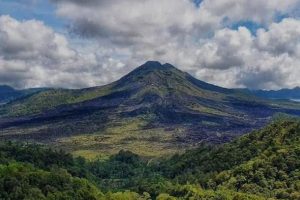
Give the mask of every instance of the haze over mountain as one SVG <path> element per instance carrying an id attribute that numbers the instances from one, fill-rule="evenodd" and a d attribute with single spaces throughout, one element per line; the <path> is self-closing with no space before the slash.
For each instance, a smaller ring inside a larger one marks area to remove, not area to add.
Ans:
<path id="1" fill-rule="evenodd" d="M 147 145 L 155 145 L 172 150 L 178 146 L 184 149 L 192 146 L 200 142 L 206 142 L 221 143 L 229 140 L 234 137 L 264 125 L 269 121 L 275 113 L 282 113 L 300 115 L 300 107 L 298 103 L 284 102 L 277 102 L 258 98 L 254 95 L 246 94 L 237 90 L 223 88 L 200 81 L 188 74 L 179 70 L 170 64 L 163 64 L 153 61 L 149 61 L 131 72 L 119 80 L 108 85 L 97 87 L 76 90 L 60 89 L 53 89 L 39 92 L 11 102 L 1 107 L 0 132 L 2 138 L 10 139 L 31 140 L 42 142 L 58 144 L 83 153 L 81 150 L 97 152 L 112 150 L 116 151 L 125 148 L 132 149 L 135 143 L 145 143 L 145 152 L 149 153 Z"/>

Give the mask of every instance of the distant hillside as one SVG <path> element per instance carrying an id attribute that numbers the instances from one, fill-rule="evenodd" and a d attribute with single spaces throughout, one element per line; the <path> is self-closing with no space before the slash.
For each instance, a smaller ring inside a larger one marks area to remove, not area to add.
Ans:
<path id="1" fill-rule="evenodd" d="M 21 96 L 22 96 L 23 93 L 20 91 L 18 91 L 14 89 L 11 87 L 3 85 L 4 86 L 0 86 L 0 103 L 5 103 L 11 100 L 13 100 Z"/>
<path id="2" fill-rule="evenodd" d="M 8 103 L 0 108 L 0 137 L 6 139 L 31 140 L 48 143 L 67 149 L 78 155 L 93 157 L 100 154 L 109 155 L 117 152 L 122 148 L 128 149 L 150 157 L 173 153 L 188 148 L 192 148 L 200 143 L 221 143 L 229 141 L 233 138 L 256 128 L 264 126 L 278 112 L 295 115 L 300 115 L 300 104 L 289 102 L 280 102 L 267 100 L 236 90 L 219 87 L 199 80 L 167 63 L 163 64 L 154 61 L 150 61 L 137 68 L 117 81 L 105 86 L 75 90 L 61 89 L 53 89 L 42 91 Z"/>
<path id="3" fill-rule="evenodd" d="M 162 164 L 166 167 L 160 166 L 168 177 L 173 178 L 180 182 L 200 183 L 203 188 L 217 190 L 226 188 L 238 192 L 253 194 L 267 198 L 286 199 L 299 199 L 300 197 L 300 139 L 300 123 L 297 119 L 296 121 L 277 121 L 263 129 L 243 136 L 232 142 L 216 148 L 206 147 L 191 151 L 180 156 L 175 156 L 166 163 Z"/>
<path id="4" fill-rule="evenodd" d="M 272 90 L 249 90 L 247 91 L 259 97 L 271 99 L 285 99 L 296 100 L 300 100 L 300 87 L 296 87 L 292 89 L 288 89 Z"/>
<path id="5" fill-rule="evenodd" d="M 17 90 L 9 86 L 4 85 L 0 85 L 0 104 L 2 104 L 6 103 L 10 101 L 16 100 L 18 98 L 24 97 L 24 96 L 32 94 L 36 92 L 38 92 L 46 89 L 41 88 L 33 89 L 31 89 Z"/>

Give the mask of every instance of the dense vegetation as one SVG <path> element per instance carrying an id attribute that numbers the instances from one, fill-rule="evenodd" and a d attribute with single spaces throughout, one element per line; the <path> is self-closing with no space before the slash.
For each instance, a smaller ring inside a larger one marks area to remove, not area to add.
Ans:
<path id="1" fill-rule="evenodd" d="M 88 161 L 80 157 L 75 158 L 65 152 L 52 150 L 39 145 L 8 142 L 0 144 L 0 199 L 112 199 L 157 199 L 161 200 L 168 199 L 237 199 L 287 199 L 296 200 L 300 198 L 300 122 L 296 120 L 285 120 L 283 121 L 276 121 L 262 130 L 253 132 L 225 145 L 216 147 L 204 146 L 180 155 L 176 155 L 169 159 L 150 161 L 141 158 L 137 155 L 128 151 L 122 151 L 106 160 Z"/>
<path id="2" fill-rule="evenodd" d="M 274 123 L 260 131 L 256 131 L 248 135 L 244 136 L 233 142 L 216 149 L 210 148 L 202 148 L 185 154 L 181 156 L 175 157 L 164 164 L 164 170 L 168 177 L 177 179 L 180 183 L 188 181 L 199 182 L 203 187 L 212 189 L 225 188 L 236 191 L 255 194 L 267 197 L 275 197 L 279 199 L 300 199 L 300 134 L 300 123 L 295 121 L 284 121 Z"/>

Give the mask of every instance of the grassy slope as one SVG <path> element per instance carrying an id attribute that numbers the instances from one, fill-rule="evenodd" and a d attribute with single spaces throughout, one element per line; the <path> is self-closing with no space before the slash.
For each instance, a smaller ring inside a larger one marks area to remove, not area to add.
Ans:
<path id="1" fill-rule="evenodd" d="M 4 106 L 0 109 L 0 113 L 5 116 L 22 116 L 27 115 L 38 114 L 44 111 L 50 110 L 56 107 L 63 105 L 69 104 L 73 104 L 89 100 L 109 94 L 110 92 L 111 85 L 106 85 L 108 86 L 97 87 L 85 89 L 76 90 L 62 89 L 50 89 L 46 91 L 42 91 L 24 98 L 16 100 Z"/>
<path id="2" fill-rule="evenodd" d="M 58 139 L 53 145 L 58 148 L 62 148 L 76 156 L 82 156 L 89 159 L 105 158 L 118 152 L 123 149 L 128 150 L 147 158 L 160 157 L 168 155 L 173 155 L 174 153 L 183 152 L 185 148 L 190 148 L 190 146 L 180 144 L 180 143 L 175 140 L 176 135 L 178 137 L 183 134 L 184 130 L 180 127 L 170 130 L 166 130 L 163 128 L 158 128 L 144 129 L 143 127 L 147 124 L 149 119 L 141 118 L 134 118 L 132 119 L 124 120 L 107 125 L 106 129 L 92 134 L 83 134 L 75 136 L 65 137 Z"/>

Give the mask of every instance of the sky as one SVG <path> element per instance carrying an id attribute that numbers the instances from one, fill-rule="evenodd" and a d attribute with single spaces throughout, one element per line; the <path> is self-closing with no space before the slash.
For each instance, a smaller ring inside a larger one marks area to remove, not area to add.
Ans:
<path id="1" fill-rule="evenodd" d="M 271 89 L 292 88 L 300 85 L 300 0 L 149 0 L 0 0 L 0 85 L 5 84 L 18 88 L 41 87 L 52 87 L 79 88 L 102 85 L 115 81 L 135 68 L 149 60 L 156 60 L 162 63 L 169 63 L 201 80 L 221 86 L 231 88 Z"/>

